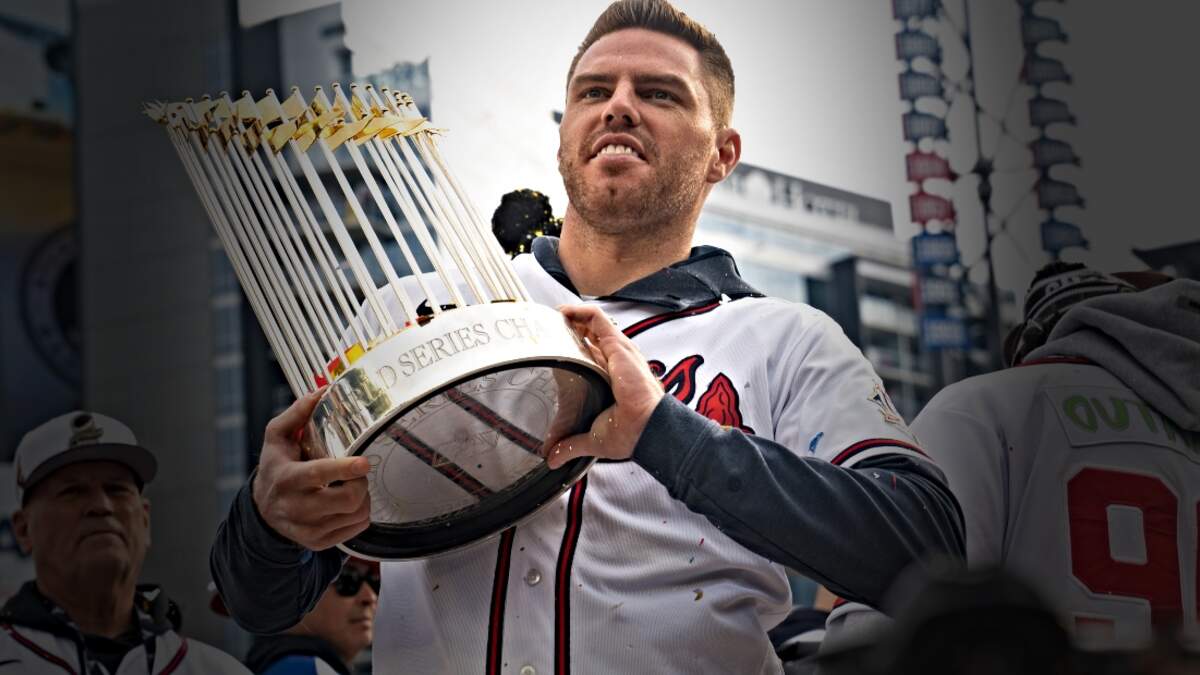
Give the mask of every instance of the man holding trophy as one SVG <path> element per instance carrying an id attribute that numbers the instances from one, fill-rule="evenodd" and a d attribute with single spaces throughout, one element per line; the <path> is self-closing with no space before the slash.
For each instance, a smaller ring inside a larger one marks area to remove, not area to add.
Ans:
<path id="1" fill-rule="evenodd" d="M 542 237 L 511 264 L 533 302 L 559 308 L 609 382 L 614 403 L 586 423 L 526 446 L 553 471 L 599 457 L 588 473 L 495 537 L 429 557 L 401 556 L 384 563 L 374 649 L 377 672 L 471 673 L 782 672 L 766 634 L 791 608 L 784 566 L 803 572 L 844 597 L 874 604 L 904 568 L 930 554 L 963 555 L 961 515 L 940 474 L 916 444 L 867 361 L 829 317 L 809 307 L 767 298 L 741 279 L 729 253 L 708 246 L 692 247 L 692 234 L 710 188 L 733 172 L 742 143 L 732 126 L 733 68 L 714 35 L 663 0 L 622 0 L 601 14 L 570 65 L 558 157 L 569 200 L 560 239 Z M 370 487 L 377 460 L 361 455 L 312 458 L 299 438 L 313 434 L 310 419 L 334 386 L 310 391 L 268 425 L 259 466 L 234 503 L 211 554 L 213 574 L 234 619 L 253 632 L 278 632 L 296 623 L 335 577 L 346 555 L 341 549 L 369 531 L 383 501 Z M 523 437 L 499 414 L 453 388 L 445 395 L 515 444 Z M 468 475 L 485 467 L 437 455 L 430 465 L 481 495 L 487 487 Z M 458 331 L 428 350 L 434 360 L 481 342 L 480 333 Z M 396 432 L 395 441 L 414 453 L 431 451 L 411 434 Z"/>

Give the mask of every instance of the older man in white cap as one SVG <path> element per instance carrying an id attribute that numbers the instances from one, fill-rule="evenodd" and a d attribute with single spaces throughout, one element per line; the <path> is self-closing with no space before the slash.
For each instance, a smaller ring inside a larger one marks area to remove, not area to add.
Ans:
<path id="1" fill-rule="evenodd" d="M 137 584 L 150 540 L 150 505 L 141 490 L 156 474 L 157 462 L 124 424 L 101 414 L 79 411 L 55 418 L 24 435 L 15 455 L 18 508 L 12 518 L 14 533 L 23 551 L 32 556 L 36 576 L 0 609 L 0 675 L 6 672 L 105 675 L 177 673 L 247 673 L 233 658 L 207 645 L 187 640 L 178 634 L 179 611 L 157 587 Z"/>

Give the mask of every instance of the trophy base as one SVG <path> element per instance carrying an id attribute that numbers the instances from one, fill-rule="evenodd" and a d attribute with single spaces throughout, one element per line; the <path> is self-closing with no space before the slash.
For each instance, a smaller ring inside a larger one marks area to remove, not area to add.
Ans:
<path id="1" fill-rule="evenodd" d="M 451 392 L 462 392 L 512 376 L 525 377 L 533 368 L 560 380 L 573 381 L 582 388 L 578 408 L 570 413 L 576 423 L 547 439 L 519 438 L 520 431 L 508 430 L 512 439 L 501 430 L 485 430 L 486 422 L 476 426 L 467 442 L 456 447 L 428 448 L 442 457 L 420 457 L 417 461 L 429 464 L 440 476 L 434 477 L 422 466 L 402 483 L 426 495 L 423 499 L 410 495 L 404 500 L 411 513 L 433 510 L 441 513 L 403 523 L 373 522 L 364 533 L 344 543 L 340 548 L 359 557 L 374 559 L 414 559 L 448 552 L 488 538 L 536 514 L 543 507 L 551 503 L 587 472 L 595 458 L 579 458 L 553 471 L 542 460 L 551 441 L 588 430 L 595 416 L 612 403 L 607 382 L 586 368 L 550 361 L 525 363 L 519 368 L 500 368 L 451 385 L 401 414 L 389 425 L 364 442 L 364 452 L 385 469 L 371 474 L 373 500 L 387 499 L 383 484 L 387 465 L 398 461 L 410 463 L 413 451 L 422 452 L 408 429 L 421 426 L 422 410 L 456 405 Z M 407 455 L 383 458 L 378 454 L 399 437 Z M 490 473 L 517 477 L 497 491 L 487 485 L 497 483 L 484 477 Z M 527 457 L 514 457 L 495 446 L 508 442 Z M 445 481 L 455 483 L 454 495 L 446 495 Z M 484 446 L 482 453 L 468 447 L 472 443 Z M 455 411 L 434 411 L 450 418 Z"/>
<path id="2" fill-rule="evenodd" d="M 425 558 L 469 546 L 529 517 L 561 495 L 590 468 L 592 459 L 578 459 L 551 471 L 544 459 L 553 442 L 588 429 L 596 416 L 613 403 L 605 372 L 595 364 L 557 310 L 528 303 L 496 303 L 446 311 L 425 325 L 405 330 L 371 349 L 333 383 L 317 405 L 304 440 L 308 456 L 366 456 L 370 461 L 371 524 L 365 532 L 339 546 L 355 556 L 380 560 Z"/>

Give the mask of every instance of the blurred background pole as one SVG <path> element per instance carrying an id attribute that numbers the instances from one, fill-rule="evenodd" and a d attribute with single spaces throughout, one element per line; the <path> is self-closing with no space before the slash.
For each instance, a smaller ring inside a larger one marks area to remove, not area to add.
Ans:
<path id="1" fill-rule="evenodd" d="M 991 159 L 985 158 L 982 145 L 980 116 L 983 111 L 978 99 L 975 75 L 974 49 L 971 36 L 970 0 L 963 0 L 963 20 L 962 37 L 968 60 L 967 78 L 970 83 L 970 95 L 973 108 L 973 122 L 977 153 L 977 159 L 972 172 L 978 179 L 977 189 L 983 214 L 982 225 L 985 237 L 984 257 L 987 267 L 987 281 L 986 326 L 989 365 L 992 370 L 1000 370 L 1003 365 L 1000 329 L 999 302 L 992 253 L 993 234 L 991 226 L 992 208 L 991 204 L 992 190 L 991 176 L 995 167 Z"/>

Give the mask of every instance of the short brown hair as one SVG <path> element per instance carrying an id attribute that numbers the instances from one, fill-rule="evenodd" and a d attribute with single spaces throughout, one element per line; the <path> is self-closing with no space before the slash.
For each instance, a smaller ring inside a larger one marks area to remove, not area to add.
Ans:
<path id="1" fill-rule="evenodd" d="M 682 39 L 696 49 L 700 55 L 714 119 L 718 127 L 727 127 L 731 121 L 734 98 L 734 76 L 731 62 L 714 34 L 665 0 L 619 0 L 610 5 L 597 19 L 574 56 L 567 75 L 568 86 L 582 55 L 598 40 L 606 35 L 623 29 L 640 28 L 662 33 Z"/>

